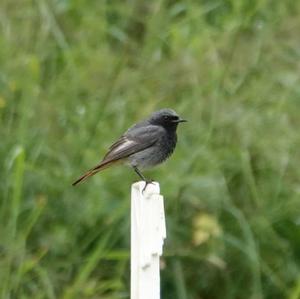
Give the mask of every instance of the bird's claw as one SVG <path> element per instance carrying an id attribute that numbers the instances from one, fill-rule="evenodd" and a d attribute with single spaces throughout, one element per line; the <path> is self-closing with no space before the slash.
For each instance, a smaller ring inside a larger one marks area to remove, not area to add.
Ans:
<path id="1" fill-rule="evenodd" d="M 143 194 L 144 192 L 145 191 L 148 184 L 154 184 L 154 180 L 145 180 L 145 185 L 142 191 Z"/>

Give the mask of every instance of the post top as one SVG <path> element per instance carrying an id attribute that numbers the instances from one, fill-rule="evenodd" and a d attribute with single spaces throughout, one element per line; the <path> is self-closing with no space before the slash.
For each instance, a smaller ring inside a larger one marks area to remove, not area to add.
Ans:
<path id="1" fill-rule="evenodd" d="M 132 184 L 132 189 L 135 189 L 142 193 L 142 190 L 144 194 L 160 194 L 160 187 L 158 182 L 153 181 L 152 183 L 148 183 L 146 189 L 144 190 L 146 182 L 144 181 L 139 181 Z"/>

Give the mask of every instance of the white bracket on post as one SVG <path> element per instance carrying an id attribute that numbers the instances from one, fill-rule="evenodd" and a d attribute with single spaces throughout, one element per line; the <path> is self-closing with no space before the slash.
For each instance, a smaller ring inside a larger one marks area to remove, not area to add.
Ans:
<path id="1" fill-rule="evenodd" d="M 144 192 L 145 182 L 143 181 L 132 184 L 131 195 L 131 295 L 131 299 L 160 299 L 160 265 L 159 260 L 163 250 L 163 244 L 166 237 L 166 232 L 164 208 L 163 196 L 160 195 L 159 183 L 155 182 L 148 184 Z"/>

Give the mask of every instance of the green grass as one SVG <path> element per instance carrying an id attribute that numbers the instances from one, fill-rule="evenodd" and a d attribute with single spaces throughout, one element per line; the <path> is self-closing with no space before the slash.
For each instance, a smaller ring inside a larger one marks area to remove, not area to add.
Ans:
<path id="1" fill-rule="evenodd" d="M 0 151 L 1 171 L 0 194 L 0 299 L 17 299 L 129 298 L 129 234 L 130 186 L 137 178 L 133 171 L 122 167 L 103 172 L 79 187 L 73 188 L 71 182 L 101 159 L 107 148 L 128 126 L 161 107 L 171 107 L 190 121 L 179 128 L 179 142 L 175 154 L 164 166 L 149 172 L 148 176 L 159 181 L 165 200 L 168 236 L 164 250 L 162 277 L 162 298 L 167 299 L 259 299 L 300 299 L 300 194 L 299 190 L 300 164 L 299 148 L 300 82 L 299 78 L 300 44 L 300 4 L 296 1 L 241 1 L 237 0 L 217 1 L 133 1 L 3 0 L 0 5 Z"/>

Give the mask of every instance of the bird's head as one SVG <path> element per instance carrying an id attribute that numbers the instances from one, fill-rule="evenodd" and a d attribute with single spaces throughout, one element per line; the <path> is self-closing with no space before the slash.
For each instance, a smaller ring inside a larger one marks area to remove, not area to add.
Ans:
<path id="1" fill-rule="evenodd" d="M 160 125 L 166 128 L 170 128 L 176 129 L 179 123 L 184 122 L 186 122 L 186 120 L 179 117 L 177 113 L 174 110 L 170 109 L 162 109 L 160 110 L 155 112 L 151 115 L 149 120 L 150 124 L 155 125 Z"/>

